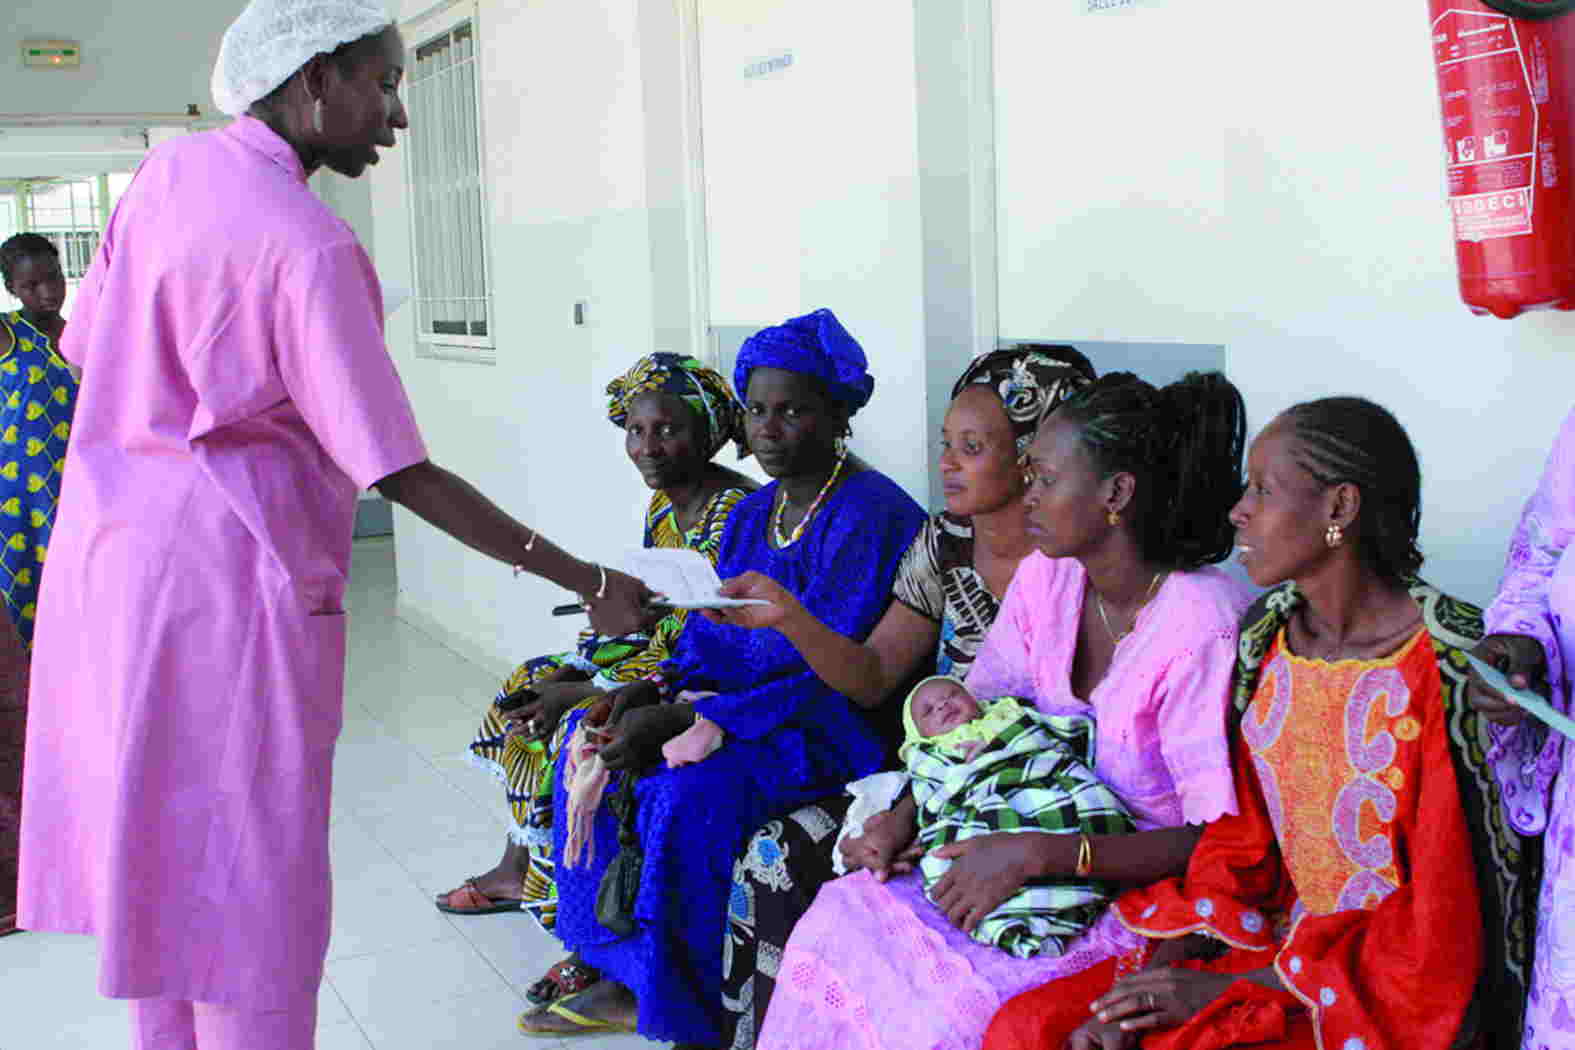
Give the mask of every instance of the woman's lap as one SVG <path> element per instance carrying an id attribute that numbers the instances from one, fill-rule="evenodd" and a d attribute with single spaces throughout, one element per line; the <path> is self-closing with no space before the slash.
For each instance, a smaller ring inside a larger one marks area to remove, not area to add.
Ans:
<path id="1" fill-rule="evenodd" d="M 1230 1047 L 1252 1047 L 1256 1050 L 1317 1050 L 1318 1044 L 1309 1015 L 1288 993 L 1271 991 L 1249 981 L 1239 981 L 1188 1024 L 1154 1033 L 1141 1041 L 1142 1050 L 1223 1050 Z M 1118 960 L 1113 959 L 1082 972 L 1016 995 L 997 1013 L 986 1034 L 982 1050 L 1061 1050 L 1069 1036 L 1091 1017 L 1091 1004 L 1111 988 L 1118 976 Z M 1211 972 L 1242 973 L 1259 968 L 1265 960 L 1262 953 L 1232 953 L 1212 964 L 1193 964 Z"/>
<path id="2" fill-rule="evenodd" d="M 793 809 L 826 788 L 819 784 L 796 792 L 792 784 L 776 780 L 766 771 L 793 768 L 794 732 L 755 741 L 736 740 L 701 763 L 676 769 L 657 769 L 646 775 L 637 788 L 637 826 L 645 859 L 634 911 L 640 928 L 630 937 L 618 938 L 595 921 L 595 899 L 600 880 L 615 849 L 615 823 L 604 805 L 599 808 L 593 831 L 595 858 L 588 866 L 558 870 L 559 908 L 557 933 L 589 962 L 630 987 L 640 1000 L 640 1031 L 652 1038 L 708 1043 L 717 1040 L 720 1020 L 723 944 L 733 859 L 750 833 L 774 814 Z M 564 799 L 560 773 L 557 791 L 559 807 Z M 618 788 L 616 779 L 606 788 L 609 794 Z M 555 832 L 561 853 L 563 831 Z"/>
<path id="3" fill-rule="evenodd" d="M 820 887 L 836 876 L 831 864 L 837 833 L 852 798 L 844 794 L 822 799 L 766 824 L 754 834 L 734 862 L 728 909 L 728 926 L 723 947 L 723 1046 L 743 1050 L 753 1047 L 776 983 L 782 954 L 794 925 L 807 911 Z"/>
<path id="4" fill-rule="evenodd" d="M 855 1050 L 977 1050 L 993 1015 L 1006 1000 L 1024 990 L 1082 970 L 1130 949 L 1141 942 L 1107 914 L 1064 955 L 1021 960 L 974 941 L 953 927 L 923 895 L 921 881 L 912 874 L 881 884 L 865 871 L 823 885 L 814 905 L 799 923 L 784 954 L 773 1003 L 759 1041 L 760 1050 Z"/>

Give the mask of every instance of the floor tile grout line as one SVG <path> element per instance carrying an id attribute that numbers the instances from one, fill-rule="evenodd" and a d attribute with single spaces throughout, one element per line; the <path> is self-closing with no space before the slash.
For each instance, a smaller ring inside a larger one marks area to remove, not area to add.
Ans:
<path id="1" fill-rule="evenodd" d="M 352 1010 L 330 978 L 325 973 L 323 979 L 329 986 L 335 996 L 340 1002 L 345 1014 L 361 1036 L 363 1043 L 374 1050 L 378 1050 L 374 1042 Z"/>

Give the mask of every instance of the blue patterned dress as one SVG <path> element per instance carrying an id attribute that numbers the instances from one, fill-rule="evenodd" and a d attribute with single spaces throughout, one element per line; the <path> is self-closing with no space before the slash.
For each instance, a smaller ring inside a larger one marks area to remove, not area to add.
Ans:
<path id="1" fill-rule="evenodd" d="M 637 827 L 645 859 L 635 909 L 637 932 L 620 939 L 595 919 L 595 898 L 603 873 L 618 850 L 617 823 L 606 802 L 618 791 L 619 777 L 608 784 L 593 829 L 594 859 L 582 868 L 562 864 L 566 820 L 561 756 L 556 780 L 554 825 L 559 901 L 556 933 L 589 964 L 631 988 L 639 1002 L 639 1031 L 650 1039 L 714 1044 L 720 1039 L 723 937 L 734 856 L 760 825 L 880 768 L 886 751 L 882 739 L 850 701 L 817 679 L 794 647 L 775 630 L 750 631 L 691 616 L 664 671 L 669 691 L 706 688 L 720 694 L 695 703 L 697 711 L 727 731 L 726 745 L 696 765 L 650 770 L 637 786 Z M 871 470 L 848 477 L 828 498 L 796 542 L 778 551 L 767 541 L 776 483 L 738 503 L 723 538 L 717 572 L 725 579 L 752 569 L 765 573 L 792 591 L 810 613 L 838 632 L 863 640 L 889 605 L 897 567 L 926 515 L 894 482 Z"/>
<path id="2" fill-rule="evenodd" d="M 8 613 L 29 649 L 32 642 L 40 577 L 54 521 L 67 445 L 79 385 L 47 337 L 17 311 L 0 315 L 0 584 Z"/>

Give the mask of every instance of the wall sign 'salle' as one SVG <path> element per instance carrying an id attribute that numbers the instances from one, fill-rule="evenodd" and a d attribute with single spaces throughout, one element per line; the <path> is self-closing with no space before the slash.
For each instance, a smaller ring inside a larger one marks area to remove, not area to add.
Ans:
<path id="1" fill-rule="evenodd" d="M 1103 14 L 1129 10 L 1142 7 L 1157 7 L 1161 0 L 1083 0 L 1084 14 Z"/>

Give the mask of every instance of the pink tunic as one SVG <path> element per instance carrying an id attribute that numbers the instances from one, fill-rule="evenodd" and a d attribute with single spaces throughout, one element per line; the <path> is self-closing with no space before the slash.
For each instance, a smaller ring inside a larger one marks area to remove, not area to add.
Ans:
<path id="1" fill-rule="evenodd" d="M 1524 1040 L 1525 1050 L 1575 1050 L 1575 751 L 1530 717 L 1512 730 L 1492 726 L 1494 760 L 1508 820 L 1522 835 L 1545 832 L 1544 871 L 1535 940 L 1536 948 Z M 1569 708 L 1570 660 L 1575 654 L 1575 436 L 1574 412 L 1565 421 L 1551 451 L 1540 484 L 1528 502 L 1512 539 L 1501 589 L 1484 618 L 1487 632 L 1522 634 L 1536 638 L 1544 645 L 1555 705 Z"/>
<path id="2" fill-rule="evenodd" d="M 342 716 L 345 621 L 342 605 L 357 490 L 427 457 L 407 399 L 383 342 L 380 288 L 355 235 L 311 194 L 295 152 L 259 121 L 244 117 L 224 129 L 171 142 L 150 154 L 119 207 L 82 287 L 63 351 L 85 374 L 40 604 L 26 755 L 19 919 L 25 928 L 87 933 L 101 937 L 100 991 L 111 997 L 193 999 L 256 1010 L 297 1008 L 317 993 L 329 934 L 328 816 L 332 755 Z"/>
<path id="3" fill-rule="evenodd" d="M 1238 620 L 1249 600 L 1245 588 L 1214 568 L 1170 575 L 1116 651 L 1114 664 L 1086 702 L 1071 693 L 1071 668 L 1087 575 L 1078 563 L 1032 554 L 1021 563 L 966 682 L 977 697 L 1014 695 L 1031 699 L 1040 711 L 1093 711 L 1097 724 L 1095 771 L 1128 805 L 1140 830 L 1208 821 L 1237 811 L 1227 739 L 1230 676 L 1235 663 Z M 865 871 L 826 884 L 793 932 L 778 969 L 777 985 L 758 1044 L 759 1050 L 978 1050 L 991 1017 L 1003 1002 L 1022 991 L 1085 969 L 1138 943 L 1109 913 L 1061 956 L 1021 960 L 970 939 L 923 896 L 921 880 L 909 874 L 882 885 Z"/>

